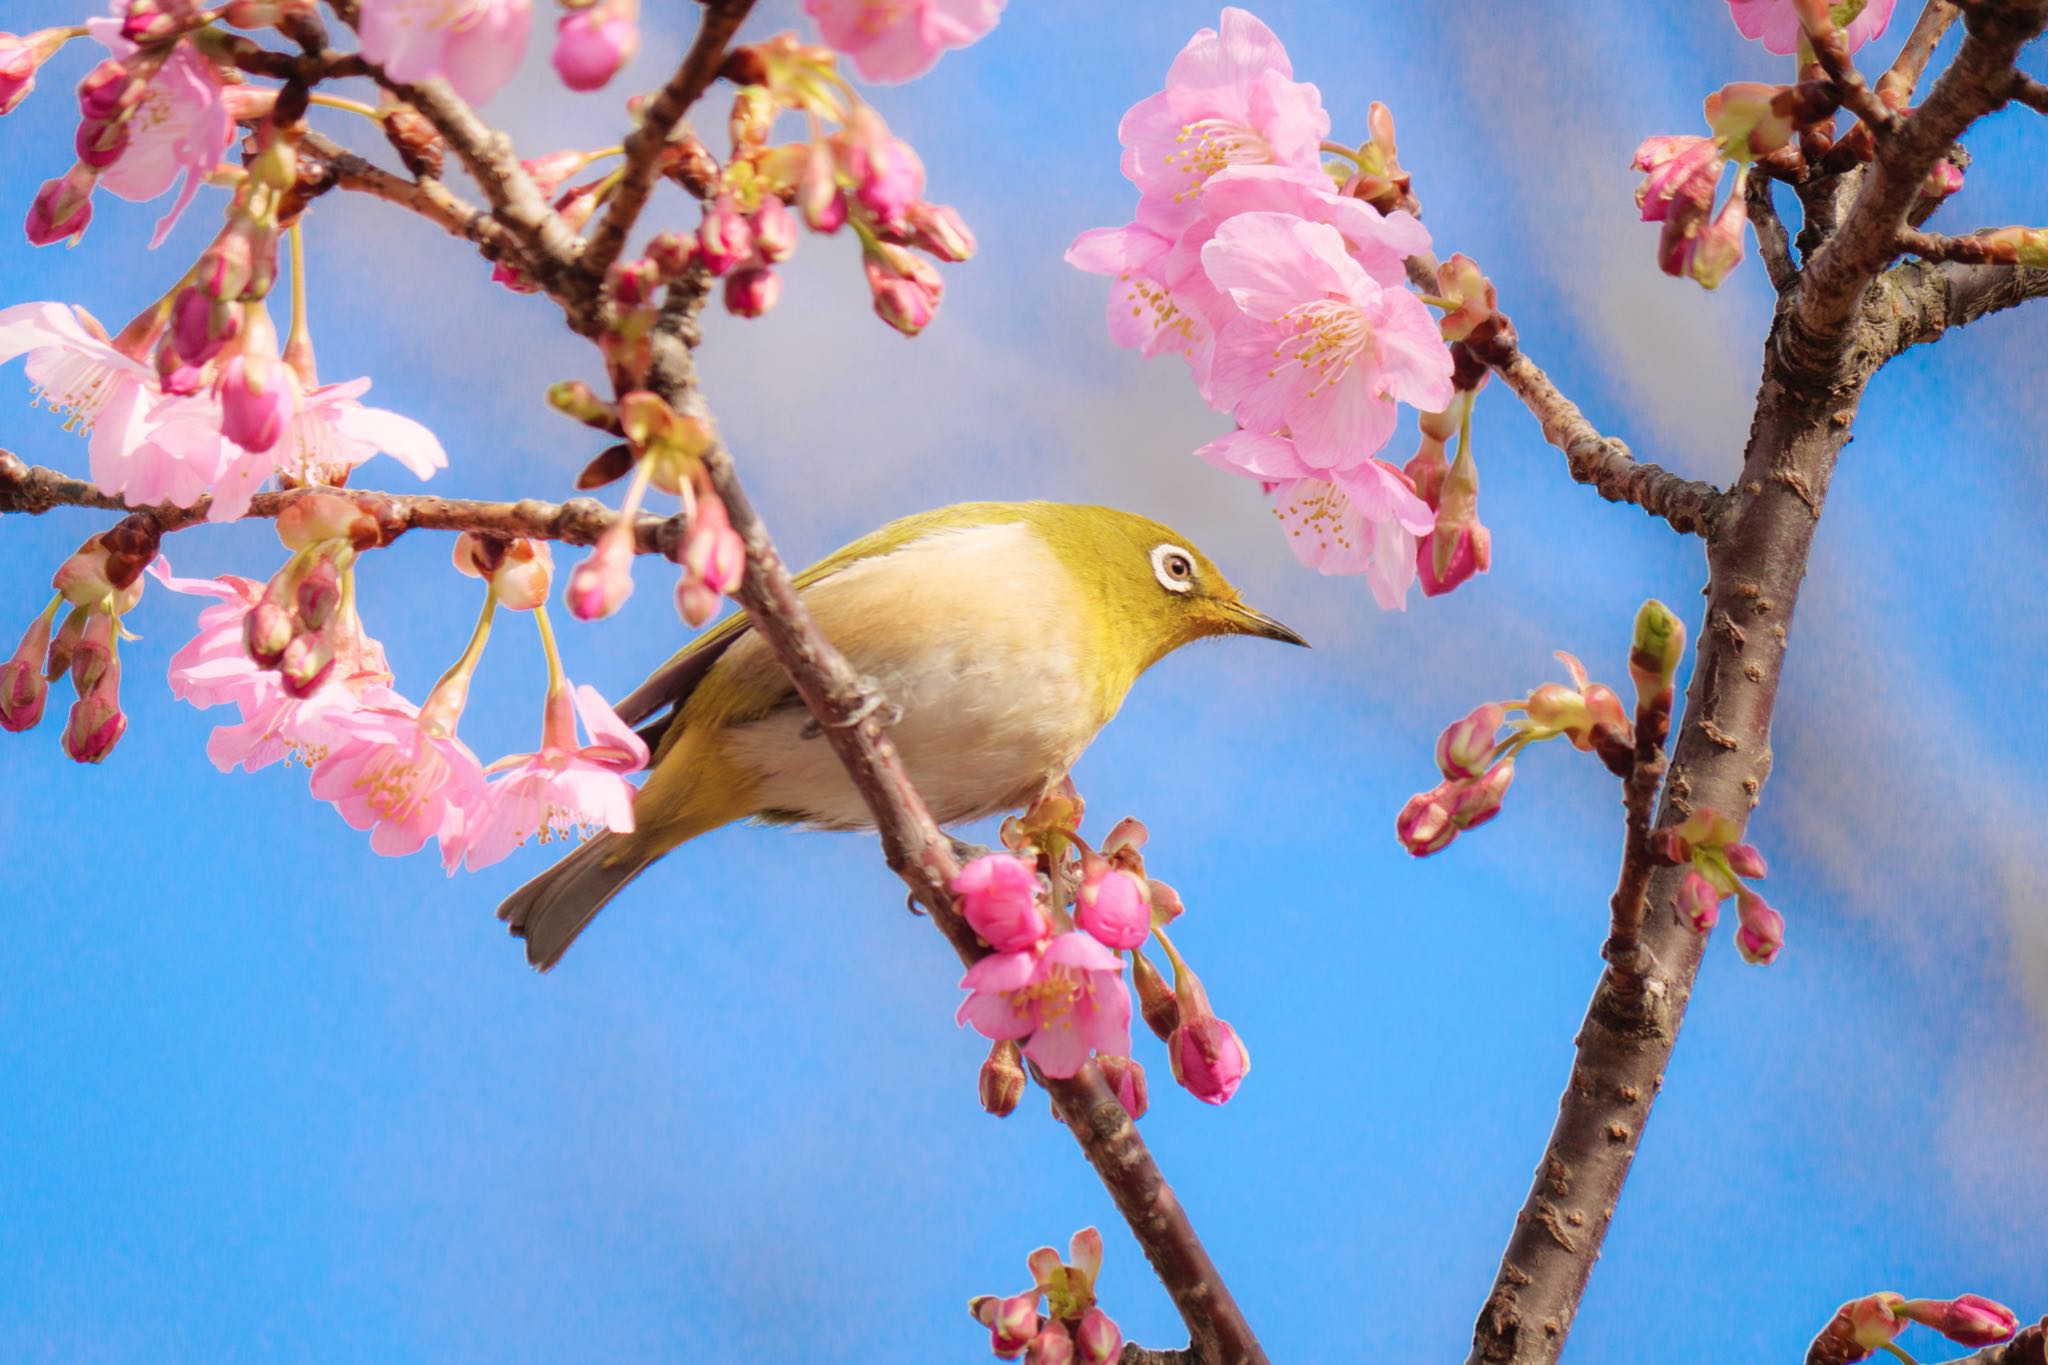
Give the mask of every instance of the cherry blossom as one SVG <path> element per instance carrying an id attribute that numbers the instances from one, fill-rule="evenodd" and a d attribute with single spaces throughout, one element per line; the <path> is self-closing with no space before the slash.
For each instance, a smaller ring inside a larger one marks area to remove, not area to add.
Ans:
<path id="1" fill-rule="evenodd" d="M 167 213 L 156 224 L 150 247 L 159 246 L 193 199 L 205 178 L 214 172 L 234 138 L 235 123 L 218 69 L 188 44 L 179 43 L 150 76 L 140 103 L 124 119 L 125 140 L 117 159 L 98 171 L 98 183 L 115 195 L 137 203 L 155 199 L 179 183 L 178 195 Z M 136 52 L 135 44 L 120 36 L 118 20 L 98 19 L 88 22 L 88 32 L 119 60 Z"/>
<path id="2" fill-rule="evenodd" d="M 1745 37 L 1761 41 L 1767 51 L 1788 55 L 1795 52 L 1803 35 L 1795 0 L 1728 0 L 1734 22 Z M 1852 53 L 1885 32 L 1897 0 L 1866 0 L 1855 17 L 1842 27 L 1848 48 Z"/>
<path id="3" fill-rule="evenodd" d="M 988 33 L 999 19 L 1005 0 L 805 0 L 804 11 L 817 21 L 824 43 L 850 57 L 866 80 L 891 83 L 906 81 L 927 72 L 945 51 L 967 47 Z"/>
<path id="4" fill-rule="evenodd" d="M 1130 1000 L 1120 974 L 1121 958 L 1090 935 L 1076 930 L 1026 949 L 991 954 L 970 967 L 959 984 L 972 993 L 960 1007 L 957 1018 L 992 1040 L 1018 1039 L 1026 1056 L 1055 1078 L 1072 1077 L 1093 1051 L 1129 1056 Z"/>
<path id="5" fill-rule="evenodd" d="M 1013 855 L 997 853 L 975 859 L 960 870 L 950 888 L 960 901 L 960 909 L 973 931 L 1000 953 L 1030 948 L 1050 933 L 1050 924 L 1038 904 L 1039 877 L 1031 864 Z"/>
<path id="6" fill-rule="evenodd" d="M 498 760 L 486 771 L 499 774 L 467 822 L 461 837 L 462 857 L 471 872 L 499 861 L 532 837 L 544 842 L 600 827 L 623 833 L 634 830 L 634 788 L 623 776 L 647 766 L 648 747 L 590 685 L 549 693 L 541 751 Z M 577 743 L 576 722 L 579 717 L 592 742 Z"/>
<path id="7" fill-rule="evenodd" d="M 451 871 L 460 854 L 465 821 L 485 797 L 485 779 L 481 764 L 468 746 L 395 697 L 380 704 L 359 707 L 332 718 L 343 738 L 314 767 L 310 787 L 315 798 L 331 802 L 351 828 L 372 830 L 371 849 L 382 856 L 402 856 L 417 851 L 430 839 L 440 839 L 444 861 Z"/>
<path id="8" fill-rule="evenodd" d="M 1331 126 L 1315 85 L 1294 82 L 1286 50 L 1269 28 L 1248 12 L 1234 7 L 1222 11 L 1221 32 L 1200 29 L 1170 67 L 1164 89 L 1132 106 L 1119 125 L 1123 170 L 1148 202 L 1153 227 L 1174 231 L 1198 211 L 1197 203 L 1211 177 L 1235 164 L 1272 164 L 1319 172 L 1319 145 Z"/>
<path id="9" fill-rule="evenodd" d="M 306 482 L 337 483 L 346 472 L 380 453 L 391 455 L 423 481 L 448 465 L 445 450 L 429 428 L 395 412 L 369 407 L 357 400 L 372 387 L 368 377 L 305 389 L 287 366 L 287 379 L 297 395 L 295 413 L 285 426 L 274 453 L 276 468 Z"/>
<path id="10" fill-rule="evenodd" d="M 1212 282 L 1227 291 L 1241 314 L 1218 333 L 1211 402 L 1235 410 L 1241 426 L 1266 434 L 1286 429 L 1305 462 L 1318 469 L 1339 471 L 1367 462 L 1392 436 L 1397 399 L 1427 411 L 1439 411 L 1452 401 L 1451 358 L 1427 309 L 1413 293 L 1381 285 L 1349 253 L 1338 229 L 1281 213 L 1253 212 L 1234 216 L 1202 249 L 1202 262 Z"/>
<path id="11" fill-rule="evenodd" d="M 393 81 L 412 83 L 440 76 L 460 95 L 474 104 L 488 101 L 510 81 L 523 58 L 531 27 L 531 0 L 362 0 L 358 29 L 363 57 L 380 66 Z"/>

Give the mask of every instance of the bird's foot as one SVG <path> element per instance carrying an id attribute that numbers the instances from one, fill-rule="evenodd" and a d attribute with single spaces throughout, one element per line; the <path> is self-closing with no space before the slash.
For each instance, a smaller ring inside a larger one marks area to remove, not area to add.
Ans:
<path id="1" fill-rule="evenodd" d="M 836 728 L 852 728 L 871 718 L 877 718 L 878 725 L 885 729 L 891 727 L 901 720 L 903 713 L 901 706 L 889 701 L 878 683 L 872 677 L 862 677 L 860 681 L 863 700 L 860 706 L 845 719 L 834 723 Z M 822 732 L 819 722 L 814 717 L 808 720 L 800 732 L 800 738 L 810 739 L 818 737 Z"/>

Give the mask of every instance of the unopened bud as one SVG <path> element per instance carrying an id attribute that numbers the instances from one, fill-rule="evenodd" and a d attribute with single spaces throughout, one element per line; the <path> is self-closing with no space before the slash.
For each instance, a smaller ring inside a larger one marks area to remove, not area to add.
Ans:
<path id="1" fill-rule="evenodd" d="M 252 661 L 265 668 L 275 666 L 297 633 L 296 626 L 289 612 L 280 602 L 267 595 L 244 618 L 245 648 Z"/>
<path id="2" fill-rule="evenodd" d="M 994 1044 L 980 1070 L 978 1083 L 980 1102 L 985 1111 L 998 1117 L 1006 1117 L 1017 1109 L 1023 1095 L 1026 1079 L 1019 1049 L 1016 1042 L 1005 1040 Z"/>
<path id="3" fill-rule="evenodd" d="M 84 633 L 87 611 L 82 607 L 75 607 L 67 616 L 50 641 L 43 676 L 46 681 L 54 681 L 68 673 L 73 655 Z"/>
<path id="4" fill-rule="evenodd" d="M 697 260 L 699 245 L 696 235 L 667 231 L 656 235 L 646 246 L 646 257 L 655 264 L 664 279 L 671 282 L 681 278 Z"/>
<path id="5" fill-rule="evenodd" d="M 751 318 L 762 316 L 773 307 L 780 297 L 782 282 L 778 273 L 766 267 L 749 267 L 729 273 L 724 282 L 724 302 L 728 311 L 737 316 Z"/>
<path id="6" fill-rule="evenodd" d="M 332 619 L 341 602 L 341 573 L 333 557 L 323 557 L 314 564 L 300 580 L 295 590 L 295 602 L 298 616 L 305 629 L 318 631 Z"/>
<path id="7" fill-rule="evenodd" d="M 1784 921 L 1782 915 L 1766 903 L 1762 897 L 1745 887 L 1737 891 L 1737 901 L 1740 924 L 1736 937 L 1737 947 L 1744 961 L 1759 965 L 1767 965 L 1774 960 L 1784 943 Z"/>
<path id="8" fill-rule="evenodd" d="M 1731 870 L 1739 877 L 1761 879 L 1767 875 L 1767 865 L 1759 851 L 1752 844 L 1738 843 L 1727 845 L 1723 851 Z"/>
<path id="9" fill-rule="evenodd" d="M 60 744 L 67 756 L 80 763 L 99 763 L 108 756 L 125 731 L 127 719 L 120 709 L 118 691 L 120 671 L 117 659 L 107 666 L 92 690 L 78 699 L 71 708 Z"/>
<path id="10" fill-rule="evenodd" d="M 1446 783 L 1430 791 L 1416 794 L 1404 805 L 1397 818 L 1397 838 L 1414 857 L 1428 856 L 1448 846 L 1456 836 L 1459 828 L 1452 822 L 1447 797 L 1451 784 Z"/>
<path id="11" fill-rule="evenodd" d="M 377 546 L 383 537 L 376 520 L 353 499 L 327 493 L 314 493 L 297 497 L 275 518 L 279 540 L 288 548 L 298 550 L 326 541 L 343 541 L 358 550 Z"/>
<path id="12" fill-rule="evenodd" d="M 1139 998 L 1141 1015 L 1149 1028 L 1164 1042 L 1180 1026 L 1181 1016 L 1177 995 L 1165 978 L 1142 952 L 1133 954 L 1133 979 Z"/>
<path id="13" fill-rule="evenodd" d="M 53 615 L 45 613 L 33 619 L 12 657 L 0 666 L 0 729 L 18 733 L 35 726 L 43 715 L 47 694 L 47 681 L 42 674 L 42 664 L 48 651 Z"/>
<path id="14" fill-rule="evenodd" d="M 1055 1318 L 1048 1320 L 1031 1340 L 1024 1353 L 1024 1365 L 1074 1365 L 1078 1358 L 1074 1340 L 1064 1323 Z"/>
<path id="15" fill-rule="evenodd" d="M 1101 1053 L 1096 1060 L 1106 1082 L 1132 1121 L 1143 1119 L 1149 1107 L 1148 1089 L 1144 1068 L 1132 1058 Z"/>
<path id="16" fill-rule="evenodd" d="M 934 205 L 920 201 L 910 206 L 907 212 L 911 243 L 940 260 L 950 262 L 963 262 L 972 258 L 977 248 L 975 237 L 959 213 L 950 206 Z"/>
<path id="17" fill-rule="evenodd" d="M 1894 1308 L 1899 1317 L 1922 1323 L 1961 1345 L 1982 1348 L 2006 1341 L 2017 1333 L 2019 1324 L 2015 1313 L 2004 1305 L 1979 1295 L 1965 1294 L 1953 1300 L 1911 1300 Z"/>
<path id="18" fill-rule="evenodd" d="M 1505 712 L 1499 704 L 1487 703 L 1476 708 L 1465 717 L 1449 726 L 1440 736 L 1436 749 L 1436 761 L 1445 777 L 1455 779 L 1477 778 L 1483 774 L 1495 750 L 1497 733 L 1505 721 Z"/>
<path id="19" fill-rule="evenodd" d="M 1474 829 L 1498 815 L 1514 776 L 1514 758 L 1503 758 L 1479 778 L 1450 784 L 1451 796 L 1449 811 L 1450 821 L 1460 830 Z"/>
<path id="20" fill-rule="evenodd" d="M 1689 870 L 1681 882 L 1674 908 L 1679 920 L 1698 932 L 1707 933 L 1716 925 L 1720 911 L 1721 893 L 1699 870 Z"/>
<path id="21" fill-rule="evenodd" d="M 699 232 L 699 259 L 713 275 L 722 275 L 751 256 L 754 244 L 751 225 L 729 196 L 723 196 L 707 207 Z"/>
<path id="22" fill-rule="evenodd" d="M 115 618 L 108 612 L 89 612 L 83 633 L 72 655 L 70 666 L 70 676 L 77 695 L 83 697 L 96 687 L 114 661 Z"/>
<path id="23" fill-rule="evenodd" d="M 1120 1329 L 1099 1307 L 1091 1307 L 1081 1318 L 1075 1333 L 1075 1343 L 1079 1365 L 1112 1365 L 1122 1356 L 1124 1341 Z"/>
<path id="24" fill-rule="evenodd" d="M 334 647 L 325 632 L 296 635 L 286 647 L 277 663 L 277 671 L 287 693 L 300 698 L 312 695 L 327 680 L 335 660 Z"/>
<path id="25" fill-rule="evenodd" d="M 1653 599 L 1644 603 L 1637 614 L 1629 662 L 1631 676 L 1639 702 L 1670 694 L 1682 658 L 1686 635 L 1682 621 L 1659 601 Z"/>

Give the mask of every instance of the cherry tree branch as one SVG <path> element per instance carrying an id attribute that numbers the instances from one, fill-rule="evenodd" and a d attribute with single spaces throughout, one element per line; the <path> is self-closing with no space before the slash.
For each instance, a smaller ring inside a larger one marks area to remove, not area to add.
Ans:
<path id="1" fill-rule="evenodd" d="M 2022 1330 L 2010 1342 L 1985 1348 L 1966 1356 L 1948 1361 L 1941 1365 L 2048 1365 L 2048 1317 Z"/>
<path id="2" fill-rule="evenodd" d="M 2009 92 L 2010 98 L 2039 113 L 2048 114 L 2048 85 L 2021 72 L 2015 70 Z"/>
<path id="3" fill-rule="evenodd" d="M 342 495 L 374 513 L 389 540 L 409 529 L 486 533 L 508 538 L 522 537 L 590 547 L 618 520 L 617 513 L 593 498 L 573 498 L 559 504 L 533 499 L 498 502 L 318 486 L 255 494 L 245 518 L 274 519 L 299 499 L 321 494 Z M 170 505 L 136 508 L 86 482 L 40 466 L 31 466 L 0 448 L 0 513 L 43 514 L 62 507 L 148 513 L 161 531 L 168 533 L 206 523 L 211 498 L 185 509 Z M 639 515 L 634 523 L 636 549 L 641 554 L 676 554 L 685 527 L 684 518 Z"/>
<path id="4" fill-rule="evenodd" d="M 949 887 L 958 869 L 951 840 L 939 829 L 913 784 L 884 726 L 885 701 L 874 684 L 857 673 L 812 621 L 764 525 L 738 480 L 730 454 L 719 439 L 697 378 L 691 347 L 709 279 L 677 284 L 657 334 L 648 385 L 678 411 L 699 418 L 714 436 L 704 461 L 734 528 L 747 544 L 747 568 L 737 595 L 757 631 L 789 677 L 874 815 L 887 861 L 966 964 L 978 960 L 987 951 L 955 910 Z M 1044 1081 L 1060 1117 L 1069 1126 L 1182 1315 L 1194 1359 L 1212 1365 L 1265 1362 L 1263 1350 L 1129 1116 L 1092 1062 L 1071 1078 Z"/>
<path id="5" fill-rule="evenodd" d="M 1909 101 L 1935 49 L 1960 14 L 1958 7 L 1949 0 L 1928 0 L 1893 64 L 1876 85 L 1880 96 Z"/>
<path id="6" fill-rule="evenodd" d="M 726 57 L 728 43 L 751 11 L 756 0 L 704 0 L 704 15 L 693 44 L 670 79 L 650 101 L 624 143 L 625 161 L 607 210 L 585 244 L 579 268 L 593 288 L 619 256 L 658 179 L 661 157 L 674 131 L 717 74 Z"/>
<path id="7" fill-rule="evenodd" d="M 1936 341 L 1953 329 L 2036 298 L 2048 297 L 2048 270 L 1997 264 L 1973 264 L 1923 260 L 1898 265 L 1882 276 L 1882 289 L 1867 311 L 1881 326 L 1872 339 L 1880 356 L 1887 359 L 1913 346 Z"/>
<path id="8" fill-rule="evenodd" d="M 432 176 L 413 180 L 384 169 L 319 133 L 308 131 L 301 143 L 301 151 L 325 166 L 336 187 L 373 196 L 421 216 L 455 236 L 475 243 L 484 257 L 494 262 L 524 260 L 517 242 L 507 230 L 485 210 L 464 200 Z"/>
<path id="9" fill-rule="evenodd" d="M 1921 109 L 1880 146 L 1877 164 L 1832 236 L 1821 242 L 1773 327 L 1741 476 L 1708 526 L 1708 601 L 1660 819 L 1672 820 L 1708 806 L 1745 824 L 1771 768 L 1770 728 L 1794 609 L 1832 473 L 1868 380 L 1889 354 L 1882 312 L 1903 281 L 1873 282 L 1892 254 L 1920 182 L 1970 119 L 2001 101 L 2014 53 L 2048 18 L 2048 0 L 1977 0 L 1969 15 L 1970 36 Z M 1642 944 L 1651 964 L 1637 988 L 1612 960 L 1603 972 L 1575 1043 L 1574 1061 L 1558 1115 L 1474 1332 L 1471 1362 L 1554 1363 L 1570 1330 L 1682 1024 L 1707 938 L 1663 909 L 1674 904 L 1683 871 L 1661 867 L 1648 875 Z M 1921 271 L 1965 268 L 1923 262 Z"/>
<path id="10" fill-rule="evenodd" d="M 1778 344 L 1790 369 L 1805 376 L 1826 373 L 1840 360 L 1839 348 L 1849 343 L 1845 325 L 1857 310 L 1871 281 L 1897 253 L 1899 237 L 1928 174 L 1971 122 L 2007 102 L 2016 55 L 2048 23 L 2048 0 L 1978 0 L 1965 15 L 1966 37 L 1960 51 L 1916 112 L 1877 148 L 1876 158 L 1835 232 L 1808 261 L 1792 303 L 1790 325 L 1778 330 Z"/>
<path id="11" fill-rule="evenodd" d="M 1713 485 L 1684 478 L 1655 464 L 1637 461 L 1624 442 L 1602 435 L 1540 369 L 1521 352 L 1505 328 L 1491 342 L 1474 348 L 1475 356 L 1496 370 L 1540 423 L 1544 438 L 1566 455 L 1571 478 L 1594 488 L 1606 500 L 1632 504 L 1664 520 L 1681 533 L 1711 535 L 1727 501 L 1727 494 Z"/>
<path id="12" fill-rule="evenodd" d="M 1630 770 L 1623 782 L 1625 829 L 1623 859 L 1616 890 L 1610 902 L 1611 930 L 1602 955 L 1610 965 L 1617 999 L 1641 997 L 1645 978 L 1655 963 L 1642 938 L 1650 880 L 1656 866 L 1651 856 L 1650 833 L 1655 800 L 1667 769 L 1666 742 L 1670 727 L 1673 696 L 1666 690 L 1639 699 L 1635 719 L 1635 745 Z"/>
<path id="13" fill-rule="evenodd" d="M 1797 282 L 1799 271 L 1793 260 L 1789 235 L 1776 209 L 1772 187 L 1773 181 L 1766 175 L 1753 175 L 1745 183 L 1745 198 L 1761 257 L 1774 290 L 1781 294 Z"/>

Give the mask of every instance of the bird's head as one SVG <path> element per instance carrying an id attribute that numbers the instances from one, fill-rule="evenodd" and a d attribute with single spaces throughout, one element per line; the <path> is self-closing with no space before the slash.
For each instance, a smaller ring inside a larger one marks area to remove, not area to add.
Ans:
<path id="1" fill-rule="evenodd" d="M 1183 535 L 1155 521 L 1111 508 L 1043 503 L 1039 529 L 1078 578 L 1097 637 L 1127 653 L 1138 672 L 1176 648 L 1199 639 L 1227 635 L 1248 635 L 1304 646 L 1308 643 L 1294 630 L 1248 604 L 1215 564 Z"/>

